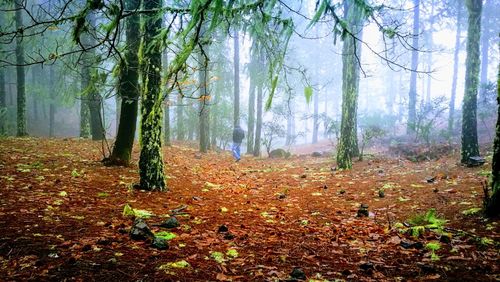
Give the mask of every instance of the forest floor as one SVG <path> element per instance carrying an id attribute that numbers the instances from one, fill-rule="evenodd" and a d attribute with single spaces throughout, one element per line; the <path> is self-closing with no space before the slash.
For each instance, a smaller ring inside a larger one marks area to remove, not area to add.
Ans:
<path id="1" fill-rule="evenodd" d="M 466 168 L 457 164 L 458 156 L 453 154 L 434 161 L 415 163 L 402 159 L 378 156 L 356 163 L 351 171 L 337 171 L 331 158 L 303 156 L 280 159 L 244 157 L 241 162 L 235 163 L 228 152 L 200 154 L 193 149 L 180 146 L 165 148 L 164 155 L 169 192 L 144 192 L 132 188 L 138 181 L 137 167 L 106 167 L 102 165 L 101 143 L 74 139 L 0 138 L 0 280 L 112 281 L 284 281 L 308 277 L 307 281 L 402 281 L 406 280 L 495 281 L 500 280 L 500 221 L 484 219 L 477 211 L 483 199 L 482 183 L 491 167 Z M 124 207 L 128 204 L 139 216 L 144 209 L 154 215 L 145 220 L 154 232 L 168 231 L 169 249 L 161 250 L 151 247 L 151 241 L 133 241 L 128 233 L 134 219 L 124 214 Z M 156 225 L 174 214 L 180 223 L 179 227 L 167 230 Z M 361 203 L 368 204 L 369 217 L 357 217 Z M 427 212 L 432 208 L 436 209 L 436 217 Z M 428 223 L 422 215 L 428 213 Z M 438 218 L 448 220 L 442 224 Z"/>

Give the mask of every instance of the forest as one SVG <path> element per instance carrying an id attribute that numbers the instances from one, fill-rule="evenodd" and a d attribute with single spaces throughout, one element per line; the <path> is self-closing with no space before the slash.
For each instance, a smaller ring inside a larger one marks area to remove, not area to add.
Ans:
<path id="1" fill-rule="evenodd" d="M 0 281 L 500 281 L 500 0 L 42 0 L 0 0 Z"/>

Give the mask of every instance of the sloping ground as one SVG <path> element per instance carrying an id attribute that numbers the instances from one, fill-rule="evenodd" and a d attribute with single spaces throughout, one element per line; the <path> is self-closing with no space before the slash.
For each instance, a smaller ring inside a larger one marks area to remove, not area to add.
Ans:
<path id="1" fill-rule="evenodd" d="M 138 180 L 137 168 L 104 167 L 101 163 L 100 143 L 79 140 L 15 139 L 0 139 L 0 280 L 155 281 L 276 281 L 289 279 L 294 267 L 300 267 L 311 282 L 340 279 L 354 281 L 397 280 L 497 281 L 500 277 L 498 244 L 500 228 L 497 221 L 486 220 L 477 215 L 463 215 L 481 205 L 483 175 L 491 167 L 469 169 L 457 166 L 455 155 L 433 162 L 413 163 L 403 160 L 378 158 L 356 163 L 351 171 L 332 171 L 332 159 L 303 157 L 281 160 L 245 158 L 236 164 L 228 153 L 200 155 L 192 149 L 176 146 L 164 149 L 169 192 L 142 192 L 131 188 Z M 181 225 L 171 231 L 177 236 L 169 242 L 169 250 L 155 250 L 148 242 L 132 241 L 127 233 L 133 222 L 131 218 L 123 215 L 123 208 L 128 203 L 132 208 L 146 210 L 156 215 L 145 220 L 155 232 L 165 229 L 153 225 L 162 222 L 169 214 L 176 213 Z M 413 215 L 425 213 L 429 208 L 435 208 L 439 216 L 449 220 L 444 226 L 445 237 L 430 229 L 424 229 L 418 237 L 401 231 L 406 228 L 399 224 Z M 361 203 L 369 204 L 370 217 L 357 218 L 356 214 Z M 218 232 L 222 224 L 228 227 L 228 232 Z M 378 197 L 382 188 L 385 198 Z"/>

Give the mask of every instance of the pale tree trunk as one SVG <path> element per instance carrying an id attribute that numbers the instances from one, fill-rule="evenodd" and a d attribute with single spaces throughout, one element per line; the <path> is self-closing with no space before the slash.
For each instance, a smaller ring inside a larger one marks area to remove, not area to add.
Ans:
<path id="1" fill-rule="evenodd" d="M 208 93 L 207 85 L 208 69 L 208 59 L 205 54 L 202 54 L 201 49 L 198 56 L 199 69 L 198 73 L 199 77 L 198 80 L 200 93 L 199 106 L 199 148 L 200 152 L 206 153 L 209 149 L 210 145 L 209 126 L 210 114 L 209 109 L 210 97 Z"/>
<path id="2" fill-rule="evenodd" d="M 54 89 L 54 86 L 56 82 L 55 73 L 55 67 L 57 67 L 53 64 L 54 65 L 49 66 L 49 79 L 51 87 L 49 91 L 50 95 L 49 110 L 49 136 L 54 138 L 55 134 L 55 118 L 56 108 L 55 106 L 57 92 L 56 94 L 56 89 Z"/>
<path id="3" fill-rule="evenodd" d="M 489 23 L 490 21 L 490 16 L 491 12 L 489 8 L 490 1 L 486 0 L 484 3 L 484 9 L 482 19 L 482 23 L 481 46 L 481 65 L 480 74 L 479 97 L 479 101 L 484 102 L 485 98 L 486 87 L 488 82 L 488 70 L 489 56 L 488 56 L 490 36 L 491 36 Z"/>
<path id="4" fill-rule="evenodd" d="M 262 131 L 263 113 L 263 89 L 264 79 L 260 70 L 258 74 L 257 85 L 257 108 L 256 119 L 255 140 L 253 154 L 255 156 L 261 156 L 261 135 Z M 258 55 L 258 60 L 259 64 L 258 69 L 263 70 L 264 61 L 263 50 L 257 51 Z"/>
<path id="5" fill-rule="evenodd" d="M 255 54 L 251 55 L 249 73 L 250 78 L 249 95 L 248 120 L 247 146 L 247 154 L 252 154 L 254 147 L 254 143 L 255 121 L 255 96 L 256 92 L 255 81 L 256 70 L 255 61 Z"/>
<path id="6" fill-rule="evenodd" d="M 415 130 L 416 112 L 417 90 L 417 75 L 416 71 L 418 67 L 418 53 L 417 49 L 419 48 L 419 35 L 420 25 L 419 21 L 420 13 L 420 0 L 413 0 L 414 9 L 413 18 L 413 33 L 411 61 L 411 69 L 410 82 L 408 110 L 407 133 L 413 133 Z"/>
<path id="7" fill-rule="evenodd" d="M 457 0 L 457 14 L 456 23 L 457 27 L 455 39 L 454 60 L 453 72 L 452 79 L 451 96 L 449 106 L 448 130 L 450 136 L 454 130 L 454 126 L 455 118 L 454 120 L 455 110 L 456 91 L 457 85 L 458 67 L 459 63 L 460 41 L 461 32 L 462 12 L 462 6 L 463 4 L 461 0 Z"/>
<path id="8" fill-rule="evenodd" d="M 477 130 L 477 96 L 479 80 L 479 69 L 480 65 L 479 52 L 479 46 L 481 30 L 481 20 L 482 0 L 466 0 L 466 4 L 469 16 L 468 21 L 467 46 L 466 49 L 467 52 L 466 63 L 465 90 L 462 110 L 463 114 L 462 121 L 462 139 L 461 162 L 466 164 L 471 156 L 479 156 L 479 150 Z"/>
<path id="9" fill-rule="evenodd" d="M 239 87 L 240 89 L 239 68 L 239 36 L 238 31 L 235 31 L 234 34 L 234 89 L 234 113 L 233 117 L 234 121 L 234 126 L 239 125 L 240 121 L 240 92 Z"/>
<path id="10" fill-rule="evenodd" d="M 314 105 L 313 124 L 313 128 L 312 143 L 315 144 L 318 142 L 318 138 L 319 118 L 319 94 L 316 90 L 316 93 L 314 93 Z"/>
<path id="11" fill-rule="evenodd" d="M 432 49 L 433 47 L 433 27 L 435 19 L 434 15 L 435 1 L 433 0 L 431 2 L 431 13 L 429 23 L 429 30 L 427 31 L 428 41 L 428 49 Z M 431 102 L 431 85 L 432 79 L 430 75 L 427 76 L 426 102 L 426 106 L 429 106 Z M 428 53 L 427 60 L 427 70 L 429 74 L 431 73 L 433 60 L 432 51 Z"/>

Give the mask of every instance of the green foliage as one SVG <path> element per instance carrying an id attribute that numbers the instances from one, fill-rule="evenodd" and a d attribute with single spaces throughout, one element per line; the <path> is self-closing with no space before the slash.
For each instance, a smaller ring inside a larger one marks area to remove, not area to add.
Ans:
<path id="1" fill-rule="evenodd" d="M 125 204 L 124 208 L 123 209 L 123 216 L 131 216 L 139 218 L 148 218 L 154 215 L 150 212 L 149 211 L 137 209 L 133 209 L 129 204 Z"/>
<path id="2" fill-rule="evenodd" d="M 441 248 L 441 246 L 439 242 L 430 242 L 426 244 L 425 248 L 431 251 L 431 260 L 433 261 L 437 261 L 440 259 L 438 255 L 435 252 Z"/>
<path id="3" fill-rule="evenodd" d="M 311 103 L 313 94 L 313 88 L 310 86 L 306 86 L 304 89 L 304 94 L 307 104 Z"/>
<path id="4" fill-rule="evenodd" d="M 161 232 L 154 233 L 155 237 L 159 237 L 165 240 L 171 240 L 177 237 L 177 235 L 171 232 L 165 231 L 161 231 Z"/>
<path id="5" fill-rule="evenodd" d="M 426 229 L 430 229 L 435 231 L 440 234 L 443 233 L 444 225 L 447 221 L 446 219 L 438 218 L 436 214 L 436 210 L 433 208 L 428 210 L 425 214 L 419 214 L 414 216 L 408 220 L 409 224 L 411 225 L 409 229 L 413 237 L 418 237 L 424 233 Z"/>

